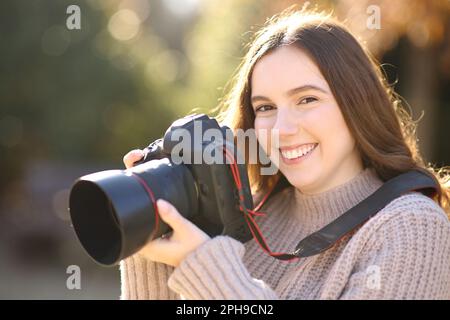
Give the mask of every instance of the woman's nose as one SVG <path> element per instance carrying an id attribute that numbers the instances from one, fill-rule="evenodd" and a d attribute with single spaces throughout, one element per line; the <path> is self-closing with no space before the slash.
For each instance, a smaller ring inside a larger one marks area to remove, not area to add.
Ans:
<path id="1" fill-rule="evenodd" d="M 279 111 L 277 114 L 277 118 L 273 128 L 272 129 L 278 130 L 278 131 L 279 136 L 296 135 L 299 129 L 298 124 L 298 119 L 296 119 L 296 116 L 292 114 L 288 111 Z"/>

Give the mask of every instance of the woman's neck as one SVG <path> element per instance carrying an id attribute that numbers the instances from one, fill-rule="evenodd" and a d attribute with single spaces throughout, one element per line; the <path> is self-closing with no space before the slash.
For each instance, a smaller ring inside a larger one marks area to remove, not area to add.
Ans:
<path id="1" fill-rule="evenodd" d="M 293 194 L 290 211 L 294 216 L 302 225 L 310 227 L 314 231 L 321 228 L 334 220 L 342 214 L 366 198 L 380 187 L 383 183 L 373 169 L 365 169 L 355 176 L 341 185 L 331 188 L 324 192 L 313 194 L 306 194 L 293 187 Z"/>
<path id="2" fill-rule="evenodd" d="M 362 159 L 356 150 L 346 158 L 338 167 L 333 170 L 331 174 L 329 173 L 318 179 L 314 184 L 298 187 L 299 191 L 304 194 L 310 195 L 319 194 L 335 188 L 346 183 L 354 178 L 360 174 L 364 169 Z"/>

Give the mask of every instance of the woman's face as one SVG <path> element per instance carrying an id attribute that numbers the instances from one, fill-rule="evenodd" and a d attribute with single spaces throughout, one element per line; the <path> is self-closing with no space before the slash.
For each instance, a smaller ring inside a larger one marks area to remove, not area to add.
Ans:
<path id="1" fill-rule="evenodd" d="M 255 113 L 255 127 L 259 143 L 292 185 L 305 193 L 311 194 L 325 191 L 346 182 L 358 174 L 363 168 L 361 158 L 355 146 L 355 142 L 345 122 L 340 109 L 327 83 L 318 68 L 305 52 L 298 48 L 291 46 L 283 46 L 265 56 L 255 65 L 251 80 L 252 96 L 252 106 Z M 270 133 L 278 131 L 279 145 L 270 138 Z M 266 129 L 269 135 L 262 135 L 260 129 Z"/>

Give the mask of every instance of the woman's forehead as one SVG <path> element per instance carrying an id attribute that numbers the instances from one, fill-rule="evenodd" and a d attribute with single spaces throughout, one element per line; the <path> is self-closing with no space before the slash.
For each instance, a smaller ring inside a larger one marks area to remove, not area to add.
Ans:
<path id="1" fill-rule="evenodd" d="M 277 49 L 261 58 L 256 64 L 252 73 L 251 82 L 252 90 L 254 94 L 263 94 L 278 88 L 284 88 L 286 91 L 292 88 L 304 85 L 315 85 L 320 87 L 328 88 L 326 81 L 314 61 L 301 49 L 291 46 L 286 46 Z"/>

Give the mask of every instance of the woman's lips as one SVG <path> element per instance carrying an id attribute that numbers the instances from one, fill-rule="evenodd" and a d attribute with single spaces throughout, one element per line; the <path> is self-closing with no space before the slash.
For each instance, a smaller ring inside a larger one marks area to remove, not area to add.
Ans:
<path id="1" fill-rule="evenodd" d="M 319 143 L 307 143 L 305 144 L 300 144 L 295 146 L 285 147 L 280 148 L 280 155 L 283 162 L 288 165 L 292 164 L 296 164 L 302 162 L 311 156 L 311 155 L 317 147 Z"/>

